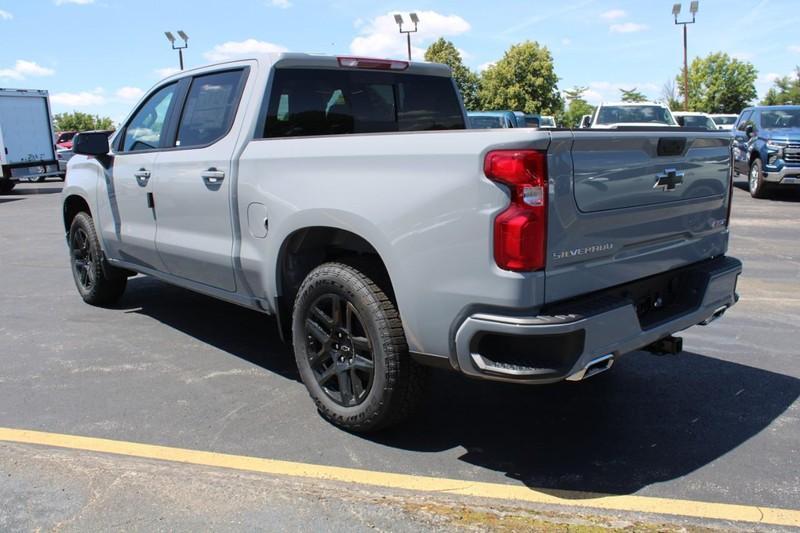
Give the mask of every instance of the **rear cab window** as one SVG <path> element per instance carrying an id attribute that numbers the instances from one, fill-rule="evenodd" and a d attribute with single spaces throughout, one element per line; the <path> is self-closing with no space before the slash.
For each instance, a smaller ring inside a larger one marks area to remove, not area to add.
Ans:
<path id="1" fill-rule="evenodd" d="M 275 70 L 263 136 L 267 138 L 348 134 L 465 129 L 466 125 L 456 90 L 451 79 L 447 77 L 394 72 L 380 72 L 360 70 L 330 69 L 279 68 Z"/>

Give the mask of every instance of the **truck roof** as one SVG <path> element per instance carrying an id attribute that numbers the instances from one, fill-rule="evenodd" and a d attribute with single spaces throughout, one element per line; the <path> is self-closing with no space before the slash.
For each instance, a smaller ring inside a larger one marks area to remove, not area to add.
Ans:
<path id="1" fill-rule="evenodd" d="M 271 66 L 277 64 L 285 68 L 300 68 L 305 67 L 331 69 L 352 68 L 357 67 L 344 67 L 340 65 L 340 59 L 349 58 L 367 60 L 390 61 L 409 65 L 405 68 L 394 70 L 398 72 L 435 76 L 450 77 L 452 72 L 447 65 L 434 63 L 410 61 L 399 59 L 377 58 L 348 55 L 336 55 L 292 52 L 284 52 L 280 53 L 274 53 L 254 54 L 228 61 L 208 64 L 189 69 L 173 74 L 165 79 L 177 77 L 195 70 L 252 60 Z"/>

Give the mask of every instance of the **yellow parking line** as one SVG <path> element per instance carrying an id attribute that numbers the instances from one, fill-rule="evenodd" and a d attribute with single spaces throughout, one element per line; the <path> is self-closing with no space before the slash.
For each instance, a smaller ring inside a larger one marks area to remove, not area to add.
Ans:
<path id="1" fill-rule="evenodd" d="M 774 508 L 628 495 L 623 496 L 565 491 L 545 491 L 522 486 L 381 472 L 301 463 L 112 440 L 0 427 L 0 441 L 40 445 L 215 467 L 278 475 L 345 482 L 389 488 L 425 492 L 433 492 L 541 504 L 557 505 L 606 510 L 667 514 L 707 519 L 714 519 L 800 527 L 800 510 Z"/>

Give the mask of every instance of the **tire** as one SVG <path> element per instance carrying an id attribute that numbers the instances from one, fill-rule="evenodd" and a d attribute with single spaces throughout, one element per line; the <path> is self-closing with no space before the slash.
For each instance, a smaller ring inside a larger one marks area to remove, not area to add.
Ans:
<path id="1" fill-rule="evenodd" d="M 30 178 L 29 180 L 30 182 L 39 183 L 43 182 L 45 179 L 45 177 L 43 176 L 38 176 L 40 177 Z"/>
<path id="2" fill-rule="evenodd" d="M 0 194 L 7 194 L 11 192 L 14 188 L 17 182 L 7 179 L 0 179 Z"/>
<path id="3" fill-rule="evenodd" d="M 748 186 L 750 194 L 753 198 L 760 199 L 766 198 L 769 192 L 768 185 L 764 180 L 761 160 L 757 158 L 751 163 L 748 179 Z"/>
<path id="4" fill-rule="evenodd" d="M 127 282 L 127 278 L 123 271 L 115 268 L 105 262 L 94 225 L 91 217 L 84 212 L 80 212 L 74 218 L 70 227 L 68 242 L 70 253 L 70 262 L 74 280 L 79 293 L 86 303 L 97 306 L 105 306 L 115 303 L 123 295 Z"/>
<path id="5" fill-rule="evenodd" d="M 397 424 L 410 416 L 423 399 L 426 369 L 410 358 L 401 320 L 394 303 L 374 281 L 360 270 L 342 263 L 326 263 L 311 271 L 302 284 L 294 303 L 292 329 L 295 357 L 301 378 L 322 416 L 336 426 L 354 432 L 372 432 Z"/>

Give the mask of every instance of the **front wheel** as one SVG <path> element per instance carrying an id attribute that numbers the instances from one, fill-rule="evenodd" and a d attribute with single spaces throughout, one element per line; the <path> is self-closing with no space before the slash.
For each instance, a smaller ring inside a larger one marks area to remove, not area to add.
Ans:
<path id="1" fill-rule="evenodd" d="M 302 283 L 295 301 L 292 325 L 295 357 L 302 380 L 322 416 L 335 425 L 351 431 L 366 432 L 385 428 L 406 419 L 423 398 L 424 369 L 410 358 L 402 324 L 394 303 L 372 279 L 354 267 L 340 263 L 326 263 L 313 270 Z"/>
<path id="2" fill-rule="evenodd" d="M 767 184 L 764 180 L 763 175 L 762 164 L 760 159 L 755 159 L 751 164 L 748 182 L 750 195 L 754 198 L 761 199 L 766 198 L 768 190 L 767 189 Z"/>
<path id="3" fill-rule="evenodd" d="M 85 302 L 97 306 L 109 305 L 117 301 L 125 290 L 127 278 L 124 272 L 105 263 L 92 218 L 88 214 L 81 212 L 76 215 L 71 224 L 68 241 L 73 278 L 79 293 Z"/>

